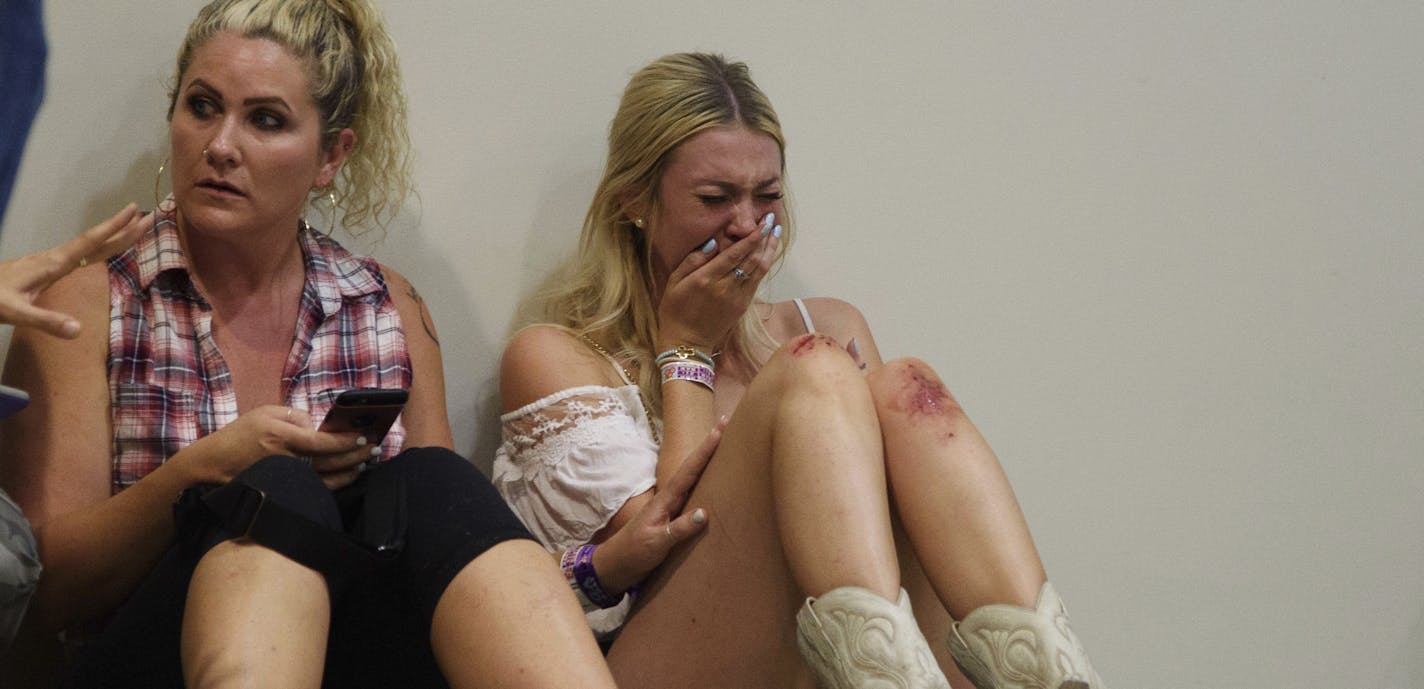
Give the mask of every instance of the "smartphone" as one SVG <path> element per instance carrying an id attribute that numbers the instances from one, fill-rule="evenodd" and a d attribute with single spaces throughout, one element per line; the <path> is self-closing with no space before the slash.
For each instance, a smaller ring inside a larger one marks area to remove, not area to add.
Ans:
<path id="1" fill-rule="evenodd" d="M 0 385 L 0 418 L 6 418 L 20 411 L 29 403 L 30 399 L 28 393 L 23 390 L 4 385 Z"/>
<path id="2" fill-rule="evenodd" d="M 318 429 L 327 432 L 357 432 L 363 434 L 371 445 L 381 442 L 401 412 L 408 398 L 408 391 L 399 389 L 360 388 L 346 390 L 339 395 Z"/>

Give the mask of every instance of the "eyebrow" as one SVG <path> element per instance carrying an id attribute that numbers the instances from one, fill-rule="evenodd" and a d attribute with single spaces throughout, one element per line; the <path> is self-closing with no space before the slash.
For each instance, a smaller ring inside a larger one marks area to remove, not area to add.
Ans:
<path id="1" fill-rule="evenodd" d="M 293 111 L 291 107 L 283 98 L 275 96 L 259 97 L 244 99 L 243 106 L 266 105 L 278 105 L 289 112 Z M 215 88 L 200 78 L 196 78 L 189 84 L 189 90 L 196 88 L 200 88 L 213 94 L 221 98 L 222 92 Z"/>
<path id="2" fill-rule="evenodd" d="M 693 186 L 714 186 L 725 189 L 730 189 L 734 190 L 739 186 L 734 183 L 710 178 L 700 179 L 695 181 Z M 778 183 L 782 180 L 779 175 L 756 183 L 753 187 L 755 189 L 762 189 Z"/>

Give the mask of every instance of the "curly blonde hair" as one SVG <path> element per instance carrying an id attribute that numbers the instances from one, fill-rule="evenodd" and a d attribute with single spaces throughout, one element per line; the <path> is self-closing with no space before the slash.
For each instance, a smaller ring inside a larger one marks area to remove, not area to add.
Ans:
<path id="1" fill-rule="evenodd" d="M 607 164 L 584 222 L 577 254 L 551 289 L 541 294 L 545 320 L 608 346 L 615 356 L 636 363 L 638 383 L 654 417 L 661 416 L 661 391 L 654 360 L 657 322 L 653 296 L 653 273 L 649 245 L 658 230 L 651 219 L 658 215 L 658 184 L 671 153 L 683 142 L 701 132 L 720 127 L 742 127 L 771 136 L 781 152 L 785 200 L 780 221 L 785 229 L 776 261 L 781 261 L 791 240 L 790 195 L 785 176 L 785 140 L 776 114 L 768 98 L 752 80 L 747 66 L 713 53 L 680 53 L 663 56 L 639 70 L 629 81 L 610 127 Z M 755 309 L 748 309 L 722 356 L 741 356 L 754 367 L 761 365 L 748 354 L 750 342 L 773 343 Z M 637 230 L 623 211 L 624 200 L 632 200 L 648 211 L 645 230 Z"/>
<path id="2" fill-rule="evenodd" d="M 310 92 L 322 117 L 322 147 L 330 146 L 343 129 L 350 128 L 357 134 L 355 145 L 341 169 L 339 182 L 331 185 L 342 224 L 355 233 L 355 228 L 382 227 L 397 213 L 412 190 L 410 143 L 406 125 L 407 105 L 394 44 L 376 7 L 367 0 L 216 0 L 202 8 L 190 27 L 178 54 L 168 113 L 170 121 L 177 101 L 177 90 L 197 48 L 221 32 L 232 31 L 246 37 L 272 40 L 312 66 Z"/>

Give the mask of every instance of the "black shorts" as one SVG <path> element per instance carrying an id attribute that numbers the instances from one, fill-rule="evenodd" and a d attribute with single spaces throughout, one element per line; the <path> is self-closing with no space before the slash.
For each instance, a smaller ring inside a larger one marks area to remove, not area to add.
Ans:
<path id="1" fill-rule="evenodd" d="M 508 539 L 532 538 L 482 474 L 465 459 L 443 448 L 416 448 L 367 470 L 350 486 L 330 492 L 310 468 L 293 457 L 273 456 L 257 462 L 234 481 L 263 491 L 265 499 L 331 530 L 330 536 L 356 543 L 373 533 L 390 534 L 386 524 L 370 525 L 370 515 L 380 514 L 385 521 L 390 505 L 368 505 L 375 495 L 388 501 L 390 482 L 398 486 L 403 503 L 399 552 L 376 559 L 376 565 L 356 576 L 327 577 L 333 605 L 323 686 L 333 687 L 446 687 L 430 647 L 431 620 L 440 597 L 455 575 L 486 550 Z M 179 645 L 187 589 L 197 563 L 211 546 L 239 535 L 230 533 L 190 495 L 216 489 L 210 486 L 191 488 L 174 510 L 179 540 L 92 643 L 86 644 L 76 658 L 69 687 L 183 687 Z"/>

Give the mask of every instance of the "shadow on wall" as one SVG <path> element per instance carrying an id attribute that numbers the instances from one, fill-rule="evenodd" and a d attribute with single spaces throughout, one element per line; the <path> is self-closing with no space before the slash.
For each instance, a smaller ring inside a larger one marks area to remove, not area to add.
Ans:
<path id="1" fill-rule="evenodd" d="M 481 274 L 468 265 L 473 258 L 447 254 L 431 246 L 421 226 L 422 212 L 418 198 L 413 196 L 390 223 L 384 235 L 374 231 L 346 245 L 354 252 L 373 257 L 404 275 L 419 292 L 434 320 L 442 357 L 447 408 L 455 448 L 488 475 L 494 444 L 498 442 L 498 429 L 493 417 L 498 410 L 487 405 L 495 385 L 498 346 L 489 335 L 479 330 L 480 319 L 471 316 L 482 308 L 471 296 L 481 292 L 484 286 L 468 284 L 469 276 Z M 402 323 L 408 336 L 424 336 L 419 324 Z"/>

